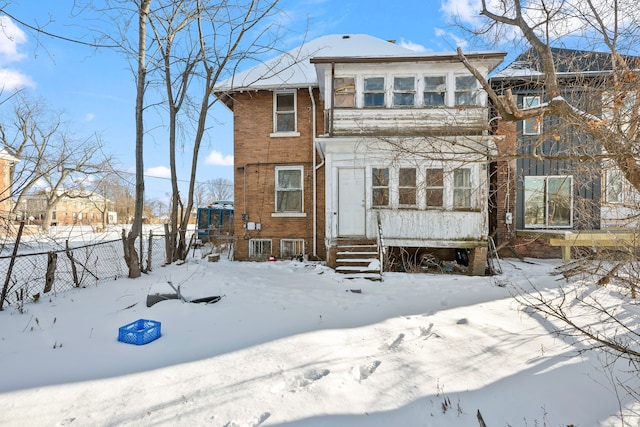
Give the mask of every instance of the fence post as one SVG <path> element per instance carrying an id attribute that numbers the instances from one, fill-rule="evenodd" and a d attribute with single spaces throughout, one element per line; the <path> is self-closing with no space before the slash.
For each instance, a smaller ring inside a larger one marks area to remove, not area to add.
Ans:
<path id="1" fill-rule="evenodd" d="M 48 257 L 47 268 L 45 278 L 45 285 L 43 293 L 48 293 L 52 288 L 54 283 L 56 266 L 57 262 L 57 253 L 53 252 L 49 252 Z"/>
<path id="2" fill-rule="evenodd" d="M 72 252 L 70 251 L 69 242 L 68 240 L 65 241 L 66 249 L 66 254 L 70 261 L 71 265 L 73 279 L 74 285 L 75 287 L 79 287 L 79 283 L 78 278 L 76 265 L 73 256 Z"/>
<path id="3" fill-rule="evenodd" d="M 150 272 L 152 269 L 152 250 L 153 240 L 152 242 L 153 234 L 153 230 L 150 230 L 149 233 L 148 252 L 147 256 L 148 256 L 147 266 L 147 270 Z"/>
<path id="4" fill-rule="evenodd" d="M 3 306 L 8 290 L 10 279 L 14 265 L 24 226 L 24 221 L 21 221 L 16 239 L 16 240 L 12 254 L 12 256 L 6 276 L 5 282 L 3 286 L 1 295 L 0 296 L 0 311 L 3 311 Z"/>

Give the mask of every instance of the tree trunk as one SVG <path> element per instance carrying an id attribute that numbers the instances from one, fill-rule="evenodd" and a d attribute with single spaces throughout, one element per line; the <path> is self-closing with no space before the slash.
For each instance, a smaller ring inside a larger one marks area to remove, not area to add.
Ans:
<path id="1" fill-rule="evenodd" d="M 135 240 L 139 236 L 142 229 L 142 221 L 144 202 L 144 174 L 143 151 L 144 129 L 143 122 L 144 96 L 146 77 L 146 25 L 151 4 L 151 0 L 143 0 L 140 5 L 139 12 L 139 33 L 138 56 L 137 81 L 137 89 L 135 113 L 136 119 L 136 148 L 135 152 L 136 164 L 136 194 L 134 220 L 129 234 L 125 238 L 123 229 L 124 257 L 129 270 L 129 278 L 136 278 L 141 276 L 141 267 L 138 258 L 138 254 L 135 248 Z"/>

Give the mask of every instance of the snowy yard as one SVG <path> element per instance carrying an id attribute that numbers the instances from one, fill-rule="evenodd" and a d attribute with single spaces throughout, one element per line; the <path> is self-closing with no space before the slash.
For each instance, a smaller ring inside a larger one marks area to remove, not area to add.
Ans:
<path id="1" fill-rule="evenodd" d="M 478 409 L 489 427 L 522 426 L 638 426 L 638 407 L 616 392 L 609 375 L 625 376 L 626 364 L 612 372 L 602 367 L 608 361 L 594 352 L 579 353 L 580 347 L 554 335 L 550 323 L 519 306 L 512 296 L 516 287 L 529 289 L 533 286 L 550 293 L 567 283 L 550 274 L 559 261 L 502 261 L 503 275 L 495 277 L 386 273 L 384 282 L 350 281 L 320 264 L 283 261 L 265 263 L 209 262 L 195 258 L 184 265 L 159 268 L 137 280 L 123 279 L 44 297 L 39 302 L 25 305 L 26 313 L 20 314 L 11 306 L 0 314 L 0 389 L 1 425 L 78 426 L 110 425 L 309 426 L 478 426 Z M 141 318 L 161 322 L 162 337 L 141 347 L 117 341 L 119 327 Z M 146 307 L 147 294 L 172 292 L 168 281 L 180 287 L 186 298 L 222 295 L 222 301 L 209 305 L 170 300 Z M 619 417 L 621 404 L 625 415 L 624 425 Z"/>

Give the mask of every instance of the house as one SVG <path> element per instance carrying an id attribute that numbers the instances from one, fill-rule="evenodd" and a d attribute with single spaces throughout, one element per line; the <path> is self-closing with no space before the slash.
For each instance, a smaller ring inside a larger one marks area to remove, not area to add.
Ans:
<path id="1" fill-rule="evenodd" d="M 76 190 L 61 191 L 52 213 L 51 225 L 93 225 L 114 224 L 118 222 L 117 214 L 114 210 L 114 203 L 110 200 L 99 194 L 92 192 Z M 32 224 L 41 224 L 45 217 L 47 201 L 50 197 L 47 190 L 31 194 L 24 198 L 16 213 L 27 220 Z"/>
<path id="2" fill-rule="evenodd" d="M 8 218 L 11 210 L 12 197 L 12 171 L 16 162 L 20 160 L 6 151 L 4 148 L 0 148 L 0 217 L 4 218 Z"/>
<path id="3" fill-rule="evenodd" d="M 491 213 L 491 226 L 498 247 L 503 247 L 504 254 L 548 258 L 561 256 L 561 248 L 556 240 L 579 233 L 583 235 L 622 230 L 637 226 L 637 196 L 614 163 L 606 158 L 602 143 L 553 115 L 514 123 L 497 120 L 496 133 L 504 137 L 498 141 L 499 160 L 493 165 L 494 209 Z M 611 54 L 558 48 L 551 49 L 563 97 L 577 108 L 597 117 L 608 117 L 611 103 L 610 94 L 612 70 Z M 540 105 L 550 100 L 544 89 L 544 75 L 540 57 L 533 48 L 519 56 L 505 68 L 491 77 L 490 83 L 499 95 L 505 95 L 509 89 L 517 105 L 524 109 Z"/>
<path id="4" fill-rule="evenodd" d="M 216 94 L 234 114 L 235 210 L 236 260 L 299 256 L 324 259 L 340 271 L 363 273 L 384 268 L 397 270 L 421 265 L 423 260 L 453 261 L 462 253 L 469 256 L 469 273 L 485 274 L 488 231 L 488 158 L 495 150 L 494 136 L 488 134 L 488 100 L 475 78 L 466 70 L 456 53 L 418 53 L 390 42 L 361 34 L 323 36 L 233 77 L 216 87 Z M 485 76 L 502 62 L 504 52 L 468 52 L 467 59 Z M 353 259 L 342 259 L 348 251 L 357 254 Z M 378 254 L 385 251 L 388 257 L 381 264 Z M 364 260 L 364 267 L 355 265 Z"/>

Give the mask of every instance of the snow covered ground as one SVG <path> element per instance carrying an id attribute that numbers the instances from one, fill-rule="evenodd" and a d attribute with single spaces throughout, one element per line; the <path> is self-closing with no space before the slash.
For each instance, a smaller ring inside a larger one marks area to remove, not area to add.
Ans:
<path id="1" fill-rule="evenodd" d="M 602 367 L 606 360 L 594 352 L 579 353 L 580 347 L 554 335 L 551 323 L 524 309 L 511 297 L 517 287 L 553 292 L 559 286 L 569 286 L 550 274 L 560 261 L 502 261 L 503 275 L 494 277 L 393 273 L 386 273 L 384 283 L 346 279 L 320 264 L 284 261 L 263 263 L 209 262 L 196 256 L 184 265 L 159 268 L 137 280 L 123 279 L 41 298 L 39 302 L 26 305 L 23 315 L 11 306 L 0 314 L 0 425 L 23 426 L 207 425 L 212 426 L 478 426 L 478 410 L 488 426 L 639 426 L 638 409 L 611 382 L 610 375 L 625 375 L 626 364 L 614 373 Z M 118 328 L 140 318 L 161 322 L 162 337 L 141 347 L 117 341 Z M 189 298 L 223 295 L 221 302 L 206 305 L 167 299 L 147 308 L 148 294 L 172 292 L 169 281 Z M 620 405 L 625 415 L 624 424 L 620 417 Z"/>

